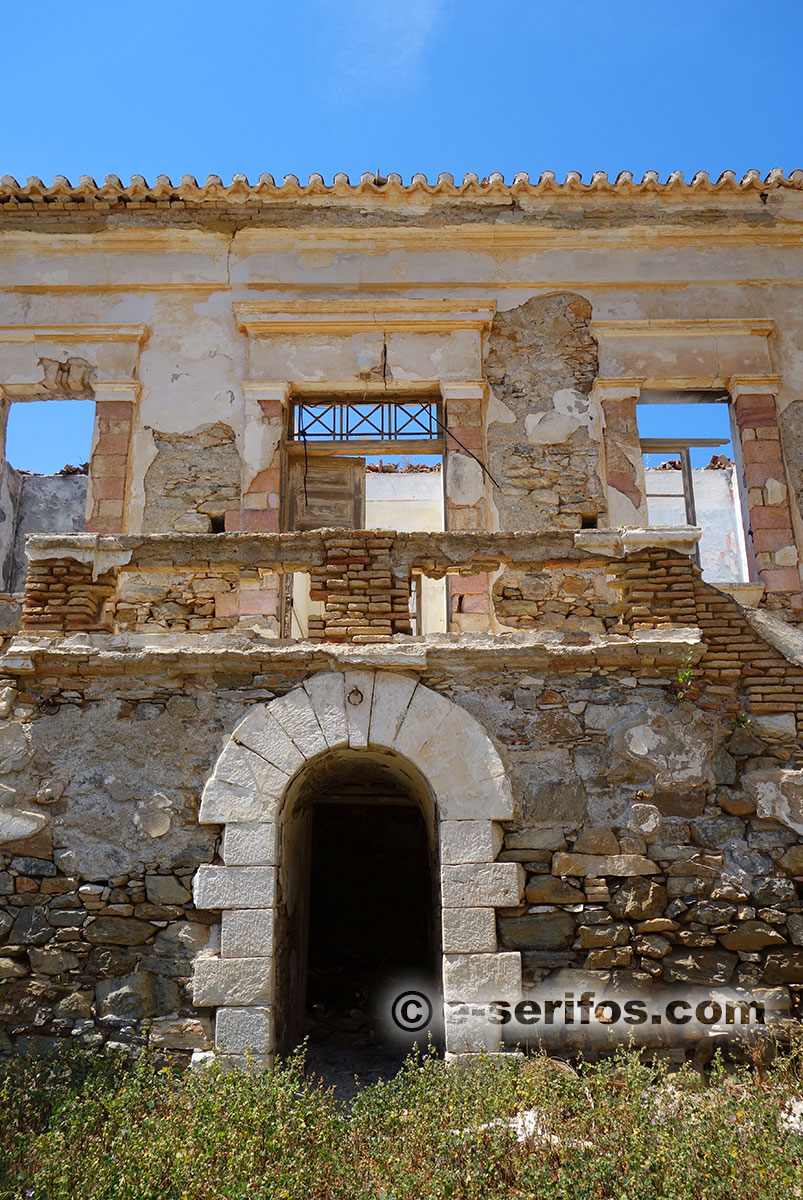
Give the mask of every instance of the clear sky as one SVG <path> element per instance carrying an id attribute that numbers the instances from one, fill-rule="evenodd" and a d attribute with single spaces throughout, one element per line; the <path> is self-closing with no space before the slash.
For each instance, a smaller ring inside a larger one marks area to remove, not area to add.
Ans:
<path id="1" fill-rule="evenodd" d="M 321 173 L 328 182 L 336 171 L 412 174 L 518 172 L 619 172 L 720 171 L 801 167 L 803 0 L 496 0 L 239 0 L 234 4 L 196 0 L 131 5 L 100 0 L 36 0 L 26 4 L 0 3 L 0 55 L 5 83 L 0 138 L 0 174 L 26 177 L 141 175 L 247 176 Z M 40 428 L 38 437 L 54 440 L 56 457 L 76 461 L 82 451 Z"/>

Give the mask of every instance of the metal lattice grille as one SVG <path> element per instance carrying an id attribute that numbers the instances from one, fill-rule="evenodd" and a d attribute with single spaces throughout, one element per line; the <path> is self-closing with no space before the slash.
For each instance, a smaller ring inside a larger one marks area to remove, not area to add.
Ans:
<path id="1" fill-rule="evenodd" d="M 300 401 L 293 404 L 291 435 L 292 441 L 327 442 L 366 441 L 436 441 L 441 435 L 438 425 L 438 407 L 435 401 L 391 401 L 350 403 L 346 402 L 312 403 Z"/>

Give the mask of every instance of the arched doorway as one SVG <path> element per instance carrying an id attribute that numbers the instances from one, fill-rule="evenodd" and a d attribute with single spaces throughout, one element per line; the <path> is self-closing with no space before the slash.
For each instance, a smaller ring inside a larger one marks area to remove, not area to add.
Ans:
<path id="1" fill-rule="evenodd" d="M 435 804 L 425 780 L 409 761 L 386 749 L 344 748 L 328 751 L 307 763 L 291 783 L 284 804 L 277 879 L 275 1018 L 277 1051 L 287 1053 L 306 1035 L 314 1046 L 354 1049 L 404 1042 L 401 1033 L 387 1027 L 384 999 L 415 983 L 430 995 L 437 1015 L 440 1007 L 440 872 Z M 418 1037 L 419 1042 L 440 1025 L 436 1018 Z"/>
<path id="2" fill-rule="evenodd" d="M 194 966 L 193 995 L 196 1006 L 216 1009 L 216 1046 L 233 1057 L 248 1049 L 266 1060 L 296 1034 L 306 1009 L 308 886 L 315 788 L 304 798 L 319 766 L 340 761 L 354 771 L 358 762 L 375 773 L 372 788 L 392 780 L 396 797 L 418 806 L 427 827 L 428 854 L 440 895 L 441 964 L 446 1052 L 464 1053 L 499 1048 L 499 1029 L 451 1021 L 450 1004 L 518 996 L 521 988 L 521 954 L 499 950 L 494 909 L 519 904 L 525 876 L 520 864 L 495 861 L 502 841 L 500 822 L 513 818 L 512 792 L 500 753 L 482 726 L 462 707 L 410 676 L 389 671 L 344 670 L 319 672 L 282 697 L 252 709 L 233 731 L 203 792 L 198 820 L 223 826 L 222 863 L 200 866 L 192 886 L 198 907 L 221 912 L 220 951 L 198 955 Z"/>

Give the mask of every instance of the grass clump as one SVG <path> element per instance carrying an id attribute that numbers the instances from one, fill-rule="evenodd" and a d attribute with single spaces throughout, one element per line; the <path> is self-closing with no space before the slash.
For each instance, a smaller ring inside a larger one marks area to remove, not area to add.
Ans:
<path id="1" fill-rule="evenodd" d="M 716 1063 L 707 1083 L 689 1069 L 670 1075 L 626 1050 L 603 1063 L 574 1070 L 540 1056 L 479 1061 L 471 1066 L 446 1067 L 434 1054 L 409 1059 L 397 1077 L 361 1090 L 350 1109 L 317 1081 L 306 1078 L 300 1053 L 271 1070 L 222 1070 L 219 1064 L 186 1074 L 145 1054 L 135 1063 L 78 1052 L 57 1059 L 11 1060 L 0 1067 L 0 1199 L 10 1200 L 196 1200 L 416 1200 L 420 1198 L 482 1200 L 534 1197 L 544 1200 L 797 1200 L 803 1196 L 803 1136 L 788 1119 L 789 1100 L 803 1096 L 803 1061 L 798 1050 L 780 1054 L 765 1072 L 744 1067 L 728 1073 Z"/>

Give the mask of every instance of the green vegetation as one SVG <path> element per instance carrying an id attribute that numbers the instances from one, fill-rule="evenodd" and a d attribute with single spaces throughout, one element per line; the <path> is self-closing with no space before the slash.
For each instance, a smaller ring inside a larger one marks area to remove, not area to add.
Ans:
<path id="1" fill-rule="evenodd" d="M 689 1068 L 671 1075 L 624 1050 L 615 1059 L 576 1071 L 543 1057 L 482 1061 L 471 1067 L 447 1067 L 433 1055 L 410 1061 L 396 1078 L 362 1090 L 350 1110 L 320 1085 L 305 1079 L 300 1055 L 274 1069 L 224 1072 L 216 1065 L 185 1074 L 146 1055 L 134 1064 L 79 1052 L 59 1059 L 13 1060 L 0 1066 L 0 1197 L 57 1200 L 405 1200 L 454 1197 L 595 1200 L 792 1200 L 803 1195 L 803 1135 L 788 1124 L 787 1101 L 803 1094 L 803 1055 L 786 1051 L 765 1071 L 744 1067 L 728 1074 L 716 1063 L 707 1083 Z M 485 1122 L 537 1109 L 535 1136 L 520 1142 L 506 1122 L 481 1130 Z"/>

